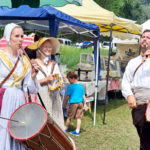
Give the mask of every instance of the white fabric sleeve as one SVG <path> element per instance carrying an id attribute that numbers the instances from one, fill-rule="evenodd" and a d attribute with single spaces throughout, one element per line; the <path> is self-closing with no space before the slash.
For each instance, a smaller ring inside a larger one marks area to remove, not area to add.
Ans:
<path id="1" fill-rule="evenodd" d="M 121 87 L 122 92 L 123 96 L 127 99 L 128 96 L 133 95 L 131 84 L 131 83 L 133 79 L 133 73 L 132 72 L 133 68 L 131 64 L 133 63 L 130 61 L 127 66 L 125 72 L 123 76 Z"/>
<path id="2" fill-rule="evenodd" d="M 40 85 L 39 81 L 37 79 L 33 80 L 31 74 L 31 68 L 30 71 L 29 71 L 24 79 L 23 84 L 23 91 L 26 92 L 27 92 L 27 88 L 28 88 L 30 93 L 37 93 L 39 90 L 41 86 Z"/>

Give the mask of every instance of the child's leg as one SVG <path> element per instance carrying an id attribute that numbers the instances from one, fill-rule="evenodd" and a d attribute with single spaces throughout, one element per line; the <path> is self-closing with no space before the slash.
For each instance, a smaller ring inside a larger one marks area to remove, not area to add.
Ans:
<path id="1" fill-rule="evenodd" d="M 76 113 L 76 121 L 77 119 L 76 132 L 79 133 L 80 133 L 81 123 L 81 119 L 83 116 L 83 103 L 78 103 L 78 107 Z"/>
<path id="2" fill-rule="evenodd" d="M 77 129 L 81 130 L 80 129 L 81 125 L 81 119 L 79 117 L 77 120 Z"/>
<path id="3" fill-rule="evenodd" d="M 77 119 L 77 123 L 76 132 L 79 133 L 80 132 L 81 124 L 81 119 L 79 118 Z"/>
<path id="4" fill-rule="evenodd" d="M 67 118 L 66 123 L 66 128 L 68 128 L 71 122 L 71 119 L 69 118 Z"/>

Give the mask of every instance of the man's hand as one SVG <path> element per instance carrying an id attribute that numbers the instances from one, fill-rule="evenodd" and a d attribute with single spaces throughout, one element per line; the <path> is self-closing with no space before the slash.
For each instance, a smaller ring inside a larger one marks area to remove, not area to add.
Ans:
<path id="1" fill-rule="evenodd" d="M 136 100 L 134 96 L 132 94 L 131 96 L 127 96 L 129 97 L 127 98 L 129 107 L 134 108 L 136 108 L 137 107 L 136 102 Z"/>

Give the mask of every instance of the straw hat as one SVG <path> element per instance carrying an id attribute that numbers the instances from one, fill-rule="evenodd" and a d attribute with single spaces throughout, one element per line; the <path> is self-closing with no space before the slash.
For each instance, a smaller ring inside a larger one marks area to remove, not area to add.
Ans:
<path id="1" fill-rule="evenodd" d="M 28 45 L 28 48 L 34 50 L 35 50 L 41 47 L 42 44 L 47 41 L 51 41 L 50 42 L 52 46 L 53 51 L 52 54 L 55 54 L 59 52 L 60 44 L 60 43 L 57 38 L 51 37 L 45 37 L 40 39 L 34 43 L 30 45 Z"/>

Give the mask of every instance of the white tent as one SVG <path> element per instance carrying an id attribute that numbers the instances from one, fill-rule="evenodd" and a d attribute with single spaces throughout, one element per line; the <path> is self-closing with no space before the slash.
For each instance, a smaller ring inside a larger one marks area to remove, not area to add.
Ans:
<path id="1" fill-rule="evenodd" d="M 139 53 L 139 39 L 134 39 L 130 40 L 126 39 L 127 40 L 114 39 L 113 42 L 115 42 L 117 45 L 117 54 L 114 56 L 120 60 L 128 62 L 131 58 L 136 57 Z"/>
<path id="2" fill-rule="evenodd" d="M 110 36 L 111 26 L 112 24 L 112 36 L 114 37 L 118 37 L 122 39 L 132 39 L 133 37 L 133 35 L 139 35 L 141 34 L 142 26 L 135 23 L 135 21 L 119 17 L 118 17 L 112 12 L 105 9 L 100 6 L 95 2 L 92 0 L 82 0 L 82 6 L 78 6 L 71 4 L 69 4 L 63 7 L 55 7 L 55 8 L 76 18 L 81 20 L 82 21 L 90 23 L 94 23 L 100 27 L 101 36 L 102 35 L 107 36 Z"/>
<path id="3" fill-rule="evenodd" d="M 147 29 L 150 30 L 150 19 L 148 20 L 142 24 L 142 32 Z"/>
<path id="4" fill-rule="evenodd" d="M 113 41 L 113 43 L 122 44 L 138 44 L 139 42 L 139 38 L 137 39 L 130 39 L 132 40 L 127 39 L 123 40 L 116 38 L 114 38 Z"/>

